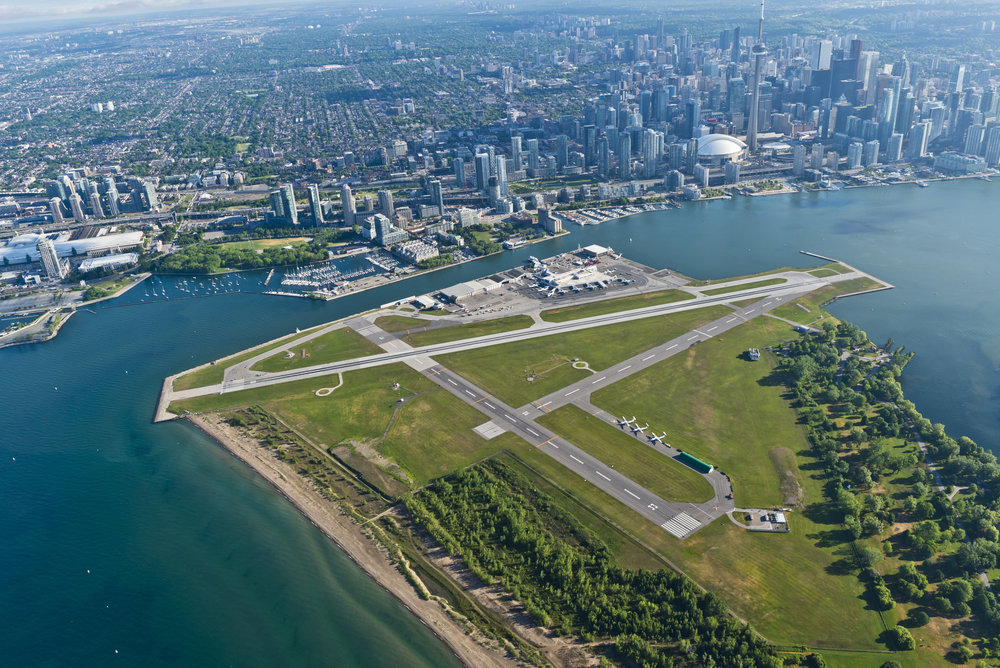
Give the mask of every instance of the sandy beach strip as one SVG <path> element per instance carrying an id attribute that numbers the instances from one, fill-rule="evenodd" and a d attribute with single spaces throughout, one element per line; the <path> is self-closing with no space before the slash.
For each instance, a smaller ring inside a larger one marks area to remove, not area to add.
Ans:
<path id="1" fill-rule="evenodd" d="M 252 439 L 213 414 L 188 415 L 187 419 L 211 437 L 221 446 L 249 466 L 268 481 L 317 527 L 332 540 L 360 567 L 381 586 L 403 604 L 448 646 L 464 665 L 480 667 L 504 667 L 517 665 L 513 660 L 479 644 L 464 631 L 437 602 L 422 599 L 413 587 L 397 569 L 380 547 L 334 504 L 326 500 L 287 464 L 275 458 Z"/>

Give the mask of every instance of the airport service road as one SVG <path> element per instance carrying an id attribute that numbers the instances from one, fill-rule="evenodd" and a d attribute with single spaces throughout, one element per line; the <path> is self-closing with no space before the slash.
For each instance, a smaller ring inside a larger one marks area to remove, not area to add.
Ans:
<path id="1" fill-rule="evenodd" d="M 796 272 L 789 272 L 794 279 L 780 285 L 738 291 L 716 296 L 700 295 L 692 300 L 659 305 L 559 323 L 537 324 L 525 329 L 415 348 L 287 371 L 271 373 L 251 371 L 245 366 L 239 374 L 228 374 L 222 385 L 222 393 L 316 377 L 403 361 L 414 357 L 440 355 L 590 328 L 701 308 L 709 305 L 765 296 L 778 297 L 799 296 L 835 281 L 853 279 L 854 274 L 841 274 L 833 277 L 817 278 Z M 217 386 L 186 391 L 185 397 L 217 393 Z"/>
<path id="2" fill-rule="evenodd" d="M 734 501 L 724 498 L 731 491 L 725 476 L 707 477 L 712 485 L 714 497 L 705 503 L 669 502 L 659 497 L 561 437 L 538 424 L 527 416 L 530 411 L 517 411 L 484 392 L 460 376 L 436 364 L 424 370 L 425 375 L 438 385 L 477 409 L 506 431 L 512 432 L 630 508 L 680 539 L 687 537 L 735 507 Z"/>
<path id="3" fill-rule="evenodd" d="M 591 394 L 702 342 L 719 335 L 781 305 L 799 298 L 804 294 L 800 292 L 771 297 L 759 303 L 742 308 L 655 347 L 647 350 L 603 370 L 595 372 L 590 376 L 519 408 L 519 411 L 532 410 L 532 415 L 551 411 L 567 404 L 574 403 L 587 410 Z"/>

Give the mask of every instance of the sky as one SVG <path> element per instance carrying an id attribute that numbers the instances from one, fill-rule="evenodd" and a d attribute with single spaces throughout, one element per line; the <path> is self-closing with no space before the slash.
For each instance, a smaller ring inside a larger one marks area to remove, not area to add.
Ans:
<path id="1" fill-rule="evenodd" d="M 262 0 L 207 0 L 124 0 L 0 0 L 0 20 L 55 19 L 63 17 L 82 16 L 93 18 L 139 12 L 151 12 L 178 9 L 188 6 L 198 7 L 235 5 L 260 4 Z M 282 0 L 271 0 L 271 4 L 277 4 Z"/>

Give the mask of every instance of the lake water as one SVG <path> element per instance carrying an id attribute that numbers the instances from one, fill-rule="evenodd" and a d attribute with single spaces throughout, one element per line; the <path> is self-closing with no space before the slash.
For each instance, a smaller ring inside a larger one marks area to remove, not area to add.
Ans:
<path id="1" fill-rule="evenodd" d="M 197 431 L 182 423 L 150 424 L 162 377 L 291 331 L 517 265 L 530 255 L 545 256 L 591 243 L 610 245 L 637 261 L 704 279 L 750 273 L 783 265 L 810 266 L 818 262 L 799 253 L 800 248 L 841 259 L 897 285 L 894 290 L 841 300 L 831 310 L 865 328 L 876 342 L 890 336 L 918 353 L 903 377 L 906 394 L 927 417 L 996 451 L 1000 446 L 1000 307 L 996 186 L 979 181 L 937 183 L 925 189 L 908 186 L 698 203 L 571 231 L 568 236 L 327 303 L 250 294 L 234 294 L 107 308 L 76 314 L 52 343 L 0 350 L 0 505 L 0 584 L 5 598 L 0 614 L 0 654 L 7 665 L 234 665 L 443 666 L 456 664 L 448 649 L 364 574 L 272 488 Z M 106 307 L 138 301 L 146 288 L 140 287 Z M 242 289 L 263 281 L 264 272 L 241 276 Z M 174 284 L 189 277 L 162 279 L 173 295 L 180 292 Z"/>

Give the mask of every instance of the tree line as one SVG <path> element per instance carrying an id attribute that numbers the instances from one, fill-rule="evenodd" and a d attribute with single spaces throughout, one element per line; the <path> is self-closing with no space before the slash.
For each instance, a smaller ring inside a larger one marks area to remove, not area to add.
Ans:
<path id="1" fill-rule="evenodd" d="M 642 666 L 777 667 L 783 664 L 751 628 L 731 616 L 721 598 L 698 589 L 690 580 L 674 572 L 627 569 L 618 565 L 605 543 L 531 485 L 530 481 L 503 461 L 490 460 L 436 482 L 404 499 L 412 515 L 453 555 L 461 558 L 469 569 L 484 583 L 499 583 L 517 599 L 536 622 L 565 635 L 578 635 L 589 642 L 597 638 L 613 640 L 618 654 Z"/>

